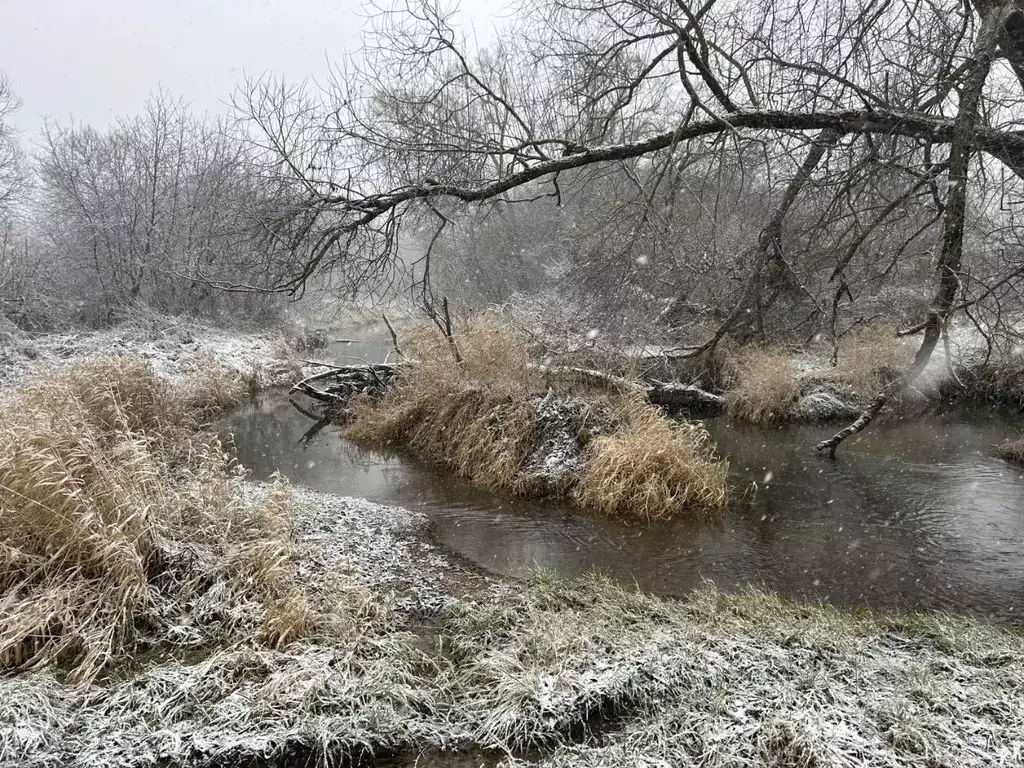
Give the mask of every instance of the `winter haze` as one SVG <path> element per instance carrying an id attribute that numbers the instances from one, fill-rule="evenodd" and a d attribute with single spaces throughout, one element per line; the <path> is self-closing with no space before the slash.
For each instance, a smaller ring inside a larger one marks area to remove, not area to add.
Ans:
<path id="1" fill-rule="evenodd" d="M 39 0 L 0 0 L 0 66 L 24 104 L 15 121 L 27 141 L 33 141 L 45 117 L 74 120 L 101 127 L 117 116 L 138 113 L 149 95 L 160 86 L 189 103 L 196 112 L 223 113 L 232 93 L 244 74 L 274 73 L 295 81 L 326 76 L 329 64 L 358 49 L 370 10 L 357 0 L 147 0 Z M 466 32 L 485 38 L 491 31 L 494 17 L 503 4 L 472 0 L 461 5 Z"/>

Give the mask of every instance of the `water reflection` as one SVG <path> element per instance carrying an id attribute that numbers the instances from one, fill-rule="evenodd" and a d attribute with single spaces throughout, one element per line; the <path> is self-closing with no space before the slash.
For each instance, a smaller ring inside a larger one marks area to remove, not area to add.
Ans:
<path id="1" fill-rule="evenodd" d="M 1018 625 L 1024 604 L 1024 479 L 1019 471 L 987 454 L 990 446 L 1015 431 L 1006 421 L 990 415 L 946 416 L 880 425 L 844 445 L 841 461 L 829 462 L 810 449 L 823 431 L 812 427 L 758 428 L 716 420 L 709 424 L 723 454 L 731 458 L 731 482 L 738 488 L 758 483 L 754 497 L 737 503 L 715 522 L 683 519 L 635 528 L 581 514 L 563 505 L 503 498 L 391 454 L 364 450 L 341 438 L 335 426 L 328 426 L 307 442 L 303 437 L 313 424 L 283 399 L 271 399 L 236 413 L 230 422 L 240 460 L 260 478 L 278 470 L 298 484 L 325 491 L 422 509 L 434 520 L 436 537 L 451 549 L 494 571 L 515 575 L 539 565 L 569 576 L 597 569 L 651 591 L 681 596 L 707 578 L 724 588 L 761 583 L 789 597 L 889 608 L 937 608 L 974 613 Z"/>

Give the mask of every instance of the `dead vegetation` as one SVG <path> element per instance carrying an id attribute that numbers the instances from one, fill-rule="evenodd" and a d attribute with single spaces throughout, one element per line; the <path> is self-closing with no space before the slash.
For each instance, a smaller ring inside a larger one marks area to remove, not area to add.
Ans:
<path id="1" fill-rule="evenodd" d="M 870 397 L 891 381 L 911 362 L 912 352 L 898 338 L 894 327 L 886 325 L 863 325 L 843 336 L 839 341 L 835 372 L 840 381 L 862 395 Z"/>
<path id="2" fill-rule="evenodd" d="M 701 425 L 683 421 L 670 421 L 636 397 L 624 401 L 620 418 L 624 426 L 613 433 L 595 438 L 588 451 L 589 455 L 582 477 L 574 492 L 577 503 L 607 515 L 647 520 L 670 517 L 683 508 L 707 511 L 724 507 L 727 464 L 716 457 L 708 433 Z"/>
<path id="3" fill-rule="evenodd" d="M 1017 437 L 1019 438 L 1008 440 L 995 448 L 995 452 L 997 456 L 1024 466 L 1024 437 Z"/>
<path id="4" fill-rule="evenodd" d="M 354 403 L 353 421 L 346 434 L 354 440 L 408 449 L 420 458 L 446 465 L 476 483 L 504 491 L 515 492 L 518 468 L 526 458 L 532 445 L 533 421 L 527 400 L 536 381 L 529 369 L 523 343 L 508 331 L 483 321 L 471 325 L 460 338 L 461 364 L 455 363 L 447 340 L 436 330 L 425 326 L 412 329 L 403 344 L 403 351 L 419 363 L 402 374 L 379 403 L 367 399 Z"/>
<path id="5" fill-rule="evenodd" d="M 940 393 L 943 398 L 952 402 L 982 403 L 988 405 L 996 405 L 1020 411 L 1024 409 L 1024 353 L 1019 346 L 1002 343 L 995 348 L 990 359 L 981 352 L 969 356 L 958 364 L 955 377 L 947 377 L 941 384 Z"/>
<path id="6" fill-rule="evenodd" d="M 218 639 L 261 639 L 275 645 L 309 630 L 309 617 L 274 607 L 299 595 L 292 578 L 286 493 L 280 488 L 257 499 L 248 494 L 241 475 L 213 436 L 196 431 L 222 408 L 240 397 L 240 384 L 211 368 L 173 388 L 157 376 L 147 363 L 127 357 L 39 371 L 0 404 L 0 509 L 4 521 L 0 535 L 0 666 L 9 671 L 56 663 L 66 669 L 71 680 L 90 680 L 142 648 L 161 644 L 192 646 Z"/>
<path id="7" fill-rule="evenodd" d="M 404 448 L 422 459 L 447 466 L 475 483 L 498 490 L 527 496 L 551 493 L 568 496 L 585 508 L 639 520 L 667 517 L 687 511 L 718 509 L 725 503 L 725 465 L 714 454 L 705 429 L 685 422 L 674 423 L 633 394 L 613 395 L 588 391 L 585 385 L 569 383 L 564 390 L 543 389 L 543 385 L 553 386 L 553 379 L 542 380 L 539 366 L 531 365 L 524 339 L 508 327 L 476 317 L 456 336 L 461 362 L 454 360 L 450 341 L 434 329 L 419 327 L 402 344 L 404 353 L 418 362 L 405 369 L 383 399 L 355 401 L 347 436 L 359 442 Z"/>
<path id="8" fill-rule="evenodd" d="M 0 765 L 173 766 L 368 764 L 394 756 L 465 749 L 496 750 L 507 768 L 524 766 L 747 765 L 756 768 L 786 765 L 984 766 L 1017 764 L 1024 749 L 1024 658 L 1021 635 L 942 615 L 852 615 L 831 608 L 797 605 L 754 591 L 735 596 L 704 588 L 683 603 L 649 596 L 595 576 L 567 582 L 539 573 L 524 583 L 498 585 L 477 600 L 459 600 L 445 609 L 431 631 L 436 641 L 425 648 L 412 635 L 368 619 L 364 630 L 340 641 L 300 640 L 284 650 L 241 644 L 191 658 L 162 658 L 102 686 L 61 686 L 46 670 L 0 678 L 0 724 Z"/>
<path id="9" fill-rule="evenodd" d="M 874 395 L 897 376 L 911 360 L 911 354 L 891 326 L 862 326 L 843 336 L 839 341 L 833 366 L 824 360 L 824 350 L 811 346 L 802 357 L 779 347 L 728 346 L 718 351 L 715 360 L 724 395 L 725 410 L 736 419 L 759 424 L 776 424 L 792 421 L 813 421 L 852 417 L 861 411 Z"/>
<path id="10" fill-rule="evenodd" d="M 726 410 L 732 417 L 754 423 L 777 423 L 787 419 L 800 394 L 799 385 L 786 351 L 778 348 L 745 347 L 732 350 L 721 362 Z"/>

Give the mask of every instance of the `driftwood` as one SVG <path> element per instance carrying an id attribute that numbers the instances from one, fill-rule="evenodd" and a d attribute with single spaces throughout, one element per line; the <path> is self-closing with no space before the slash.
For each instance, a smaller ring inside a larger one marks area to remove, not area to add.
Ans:
<path id="1" fill-rule="evenodd" d="M 568 380 L 599 388 L 640 395 L 652 404 L 669 408 L 693 410 L 709 414 L 720 413 L 724 407 L 722 397 L 689 384 L 653 381 L 642 383 L 593 369 L 555 366 L 533 366 L 544 377 Z M 403 364 L 383 364 L 331 366 L 326 370 L 305 378 L 293 386 L 291 391 L 301 393 L 321 402 L 341 406 L 354 394 L 383 395 Z M 331 382 L 321 386 L 313 386 L 320 382 Z"/>
<path id="2" fill-rule="evenodd" d="M 307 377 L 296 383 L 291 389 L 292 393 L 299 392 L 319 401 L 333 405 L 341 405 L 355 394 L 366 394 L 372 396 L 380 396 L 387 390 L 399 366 L 388 364 L 359 364 L 361 365 L 331 366 L 326 370 Z M 314 382 L 331 382 L 320 387 L 314 386 Z"/>
<path id="3" fill-rule="evenodd" d="M 591 386 L 640 395 L 654 405 L 664 406 L 673 409 L 698 410 L 705 413 L 713 414 L 720 413 L 724 406 L 722 397 L 695 386 L 678 382 L 662 382 L 653 380 L 642 383 L 593 369 L 553 366 L 537 366 L 537 370 L 546 376 L 574 380 Z"/>

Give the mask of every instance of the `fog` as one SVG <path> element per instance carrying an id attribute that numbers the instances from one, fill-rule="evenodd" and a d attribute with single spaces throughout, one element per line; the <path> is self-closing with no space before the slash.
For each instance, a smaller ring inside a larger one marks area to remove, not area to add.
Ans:
<path id="1" fill-rule="evenodd" d="M 187 101 L 197 113 L 224 111 L 231 94 L 243 75 L 269 72 L 296 80 L 325 77 L 329 60 L 336 61 L 359 48 L 368 16 L 363 3 L 358 0 L 102 0 L 86 3 L 79 0 L 0 0 L 0 66 L 24 104 L 14 122 L 30 143 L 47 116 L 64 121 L 70 118 L 102 128 L 119 115 L 139 113 L 148 97 L 159 85 Z M 467 33 L 487 37 L 498 4 L 475 0 L 462 4 Z"/>

